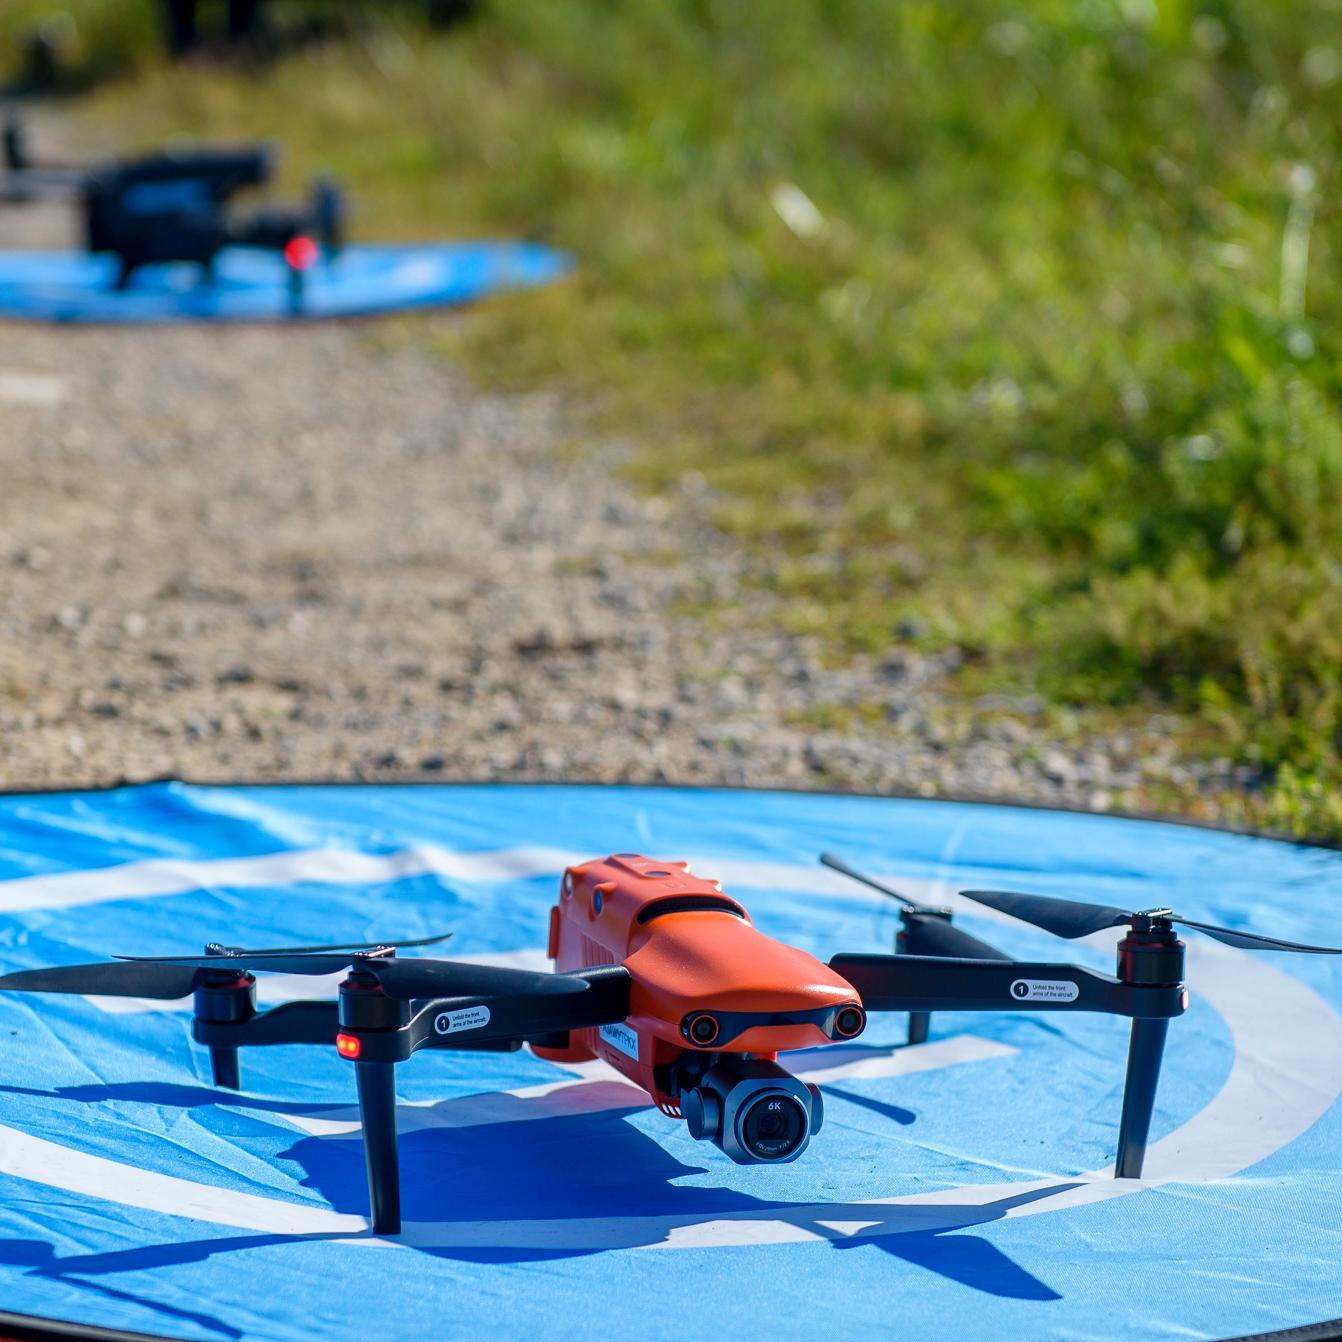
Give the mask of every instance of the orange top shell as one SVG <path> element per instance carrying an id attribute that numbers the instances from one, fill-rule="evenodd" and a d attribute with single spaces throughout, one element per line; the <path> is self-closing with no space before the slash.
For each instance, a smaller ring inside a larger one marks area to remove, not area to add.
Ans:
<path id="1" fill-rule="evenodd" d="M 740 903 L 723 894 L 720 883 L 693 876 L 685 862 L 664 862 L 628 852 L 570 867 L 563 875 L 559 902 L 551 911 L 549 953 L 559 971 L 622 963 L 632 976 L 630 1014 L 625 1024 L 575 1031 L 566 1049 L 537 1048 L 541 1055 L 562 1061 L 600 1056 L 647 1090 L 663 1108 L 675 1113 L 675 1101 L 666 1093 L 664 1069 L 687 1050 L 741 1053 L 772 1058 L 779 1051 L 811 1047 L 857 1036 L 866 1022 L 858 995 L 847 981 L 809 954 L 760 933 Z"/>

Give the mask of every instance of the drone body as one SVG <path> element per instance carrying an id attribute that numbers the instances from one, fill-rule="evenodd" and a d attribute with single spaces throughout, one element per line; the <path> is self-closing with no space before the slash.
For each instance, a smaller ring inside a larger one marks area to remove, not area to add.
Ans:
<path id="1" fill-rule="evenodd" d="M 693 876 L 684 862 L 660 862 L 635 854 L 620 854 L 566 870 L 559 902 L 551 911 L 549 953 L 561 973 L 620 963 L 630 975 L 630 1013 L 619 1028 L 601 1027 L 574 1032 L 567 1049 L 537 1047 L 542 1056 L 565 1062 L 599 1056 L 645 1089 L 663 1111 L 679 1115 L 679 1096 L 666 1088 L 667 1077 L 686 1053 L 729 1052 L 773 1059 L 778 1052 L 821 1045 L 858 1036 L 866 1020 L 853 986 L 809 954 L 760 933 L 741 904 L 723 894 L 719 883 Z"/>
<path id="2" fill-rule="evenodd" d="M 853 986 L 809 954 L 760 933 L 741 904 L 723 894 L 719 883 L 694 877 L 684 862 L 661 863 L 631 852 L 566 869 L 550 920 L 549 953 L 561 973 L 620 963 L 629 975 L 629 1011 L 624 1021 L 571 1032 L 564 1047 L 532 1043 L 536 1053 L 562 1063 L 599 1057 L 640 1086 L 667 1116 L 687 1118 L 696 1137 L 712 1139 L 737 1162 L 795 1160 L 821 1122 L 820 1092 L 796 1080 L 775 1064 L 777 1053 L 855 1038 L 865 1026 L 865 1014 Z"/>

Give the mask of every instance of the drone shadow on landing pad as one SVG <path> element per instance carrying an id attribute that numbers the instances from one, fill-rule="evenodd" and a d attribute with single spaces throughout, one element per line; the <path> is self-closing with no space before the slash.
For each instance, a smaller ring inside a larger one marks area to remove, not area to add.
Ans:
<path id="1" fill-rule="evenodd" d="M 984 1204 L 806 1204 L 760 1198 L 736 1189 L 675 1183 L 708 1172 L 709 1166 L 685 1164 L 626 1119 L 647 1105 L 610 1092 L 594 1111 L 577 1088 L 543 1097 L 489 1095 L 489 1121 L 454 1122 L 454 1109 L 480 1096 L 439 1105 L 443 1120 L 402 1132 L 400 1143 L 405 1245 L 422 1253 L 468 1262 L 512 1263 L 558 1259 L 662 1245 L 680 1230 L 713 1221 L 781 1223 L 828 1241 L 835 1249 L 883 1252 L 978 1291 L 1005 1298 L 1046 1301 L 1062 1298 L 986 1239 L 959 1232 L 1000 1219 L 1013 1208 L 1073 1186 L 1064 1182 Z M 33 1262 L 34 1274 L 78 1279 L 199 1261 L 220 1253 L 319 1240 L 324 1237 L 234 1233 L 219 1237 Z M 338 1212 L 365 1215 L 367 1194 L 361 1142 L 350 1137 L 302 1137 L 279 1156 L 303 1170 L 302 1184 L 315 1190 Z M 334 1112 L 330 1105 L 285 1103 L 184 1085 L 130 1083 L 27 1092 L 87 1103 L 116 1100 L 189 1108 L 229 1104 L 272 1113 L 317 1116 Z"/>
<path id="2" fill-rule="evenodd" d="M 0 1240 L 0 1265 L 27 1267 L 32 1275 L 66 1281 L 105 1300 L 134 1304 L 179 1324 L 191 1324 L 227 1339 L 237 1339 L 243 1336 L 240 1330 L 202 1312 L 170 1306 L 127 1291 L 81 1278 L 102 1274 L 100 1267 L 82 1268 L 77 1265 L 81 1260 L 72 1258 L 59 1259 L 49 1244 L 38 1240 Z M 109 1271 L 138 1270 L 147 1264 L 124 1264 Z M 88 1259 L 94 1262 L 98 1256 L 89 1254 Z"/>

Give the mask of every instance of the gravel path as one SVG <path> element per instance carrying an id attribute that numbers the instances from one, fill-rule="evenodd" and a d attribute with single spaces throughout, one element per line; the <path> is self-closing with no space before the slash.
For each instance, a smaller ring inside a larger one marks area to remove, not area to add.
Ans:
<path id="1" fill-rule="evenodd" d="M 617 481 L 618 446 L 562 451 L 578 431 L 559 402 L 544 395 L 505 399 L 476 392 L 450 367 L 412 346 L 379 351 L 361 326 L 63 329 L 0 323 L 0 784 L 74 784 L 175 775 L 201 779 L 505 777 L 833 786 L 1007 796 L 1103 807 L 1139 803 L 1152 780 L 1212 788 L 1233 782 L 1227 765 L 1180 770 L 1158 730 L 1103 744 L 1049 741 L 1010 703 L 970 731 L 947 726 L 939 683 L 958 656 L 900 652 L 843 670 L 826 669 L 810 642 L 733 623 L 719 630 L 670 614 L 678 597 L 708 593 L 743 603 L 744 560 L 703 521 L 707 504 L 690 490 L 681 508 L 637 500 Z M 53 245 L 69 232 L 64 209 L 0 209 L 0 246 Z M 645 563 L 639 556 L 666 549 L 668 533 L 684 547 L 682 563 Z M 807 722 L 861 718 L 862 730 L 817 730 Z"/>

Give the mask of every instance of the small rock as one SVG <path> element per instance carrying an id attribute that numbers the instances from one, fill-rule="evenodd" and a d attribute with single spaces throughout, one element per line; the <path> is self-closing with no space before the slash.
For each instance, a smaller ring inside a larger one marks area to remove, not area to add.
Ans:
<path id="1" fill-rule="evenodd" d="M 14 564 L 18 567 L 27 569 L 34 572 L 40 572 L 48 567 L 52 558 L 51 552 L 45 546 L 38 545 L 18 550 L 13 557 Z"/>
<path id="2" fill-rule="evenodd" d="M 1055 783 L 1066 783 L 1072 780 L 1076 773 L 1076 767 L 1072 759 L 1063 751 L 1054 749 L 1046 752 L 1040 762 L 1041 769 L 1045 776 Z"/>

